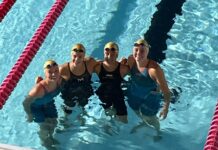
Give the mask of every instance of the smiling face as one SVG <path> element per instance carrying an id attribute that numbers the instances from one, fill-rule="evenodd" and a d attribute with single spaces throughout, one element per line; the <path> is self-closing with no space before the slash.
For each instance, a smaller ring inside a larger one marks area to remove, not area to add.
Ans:
<path id="1" fill-rule="evenodd" d="M 137 40 L 134 44 L 133 51 L 133 57 L 134 57 L 136 61 L 144 61 L 142 60 L 147 59 L 148 54 L 149 50 L 149 46 L 147 42 L 145 40 L 141 39 Z"/>
<path id="2" fill-rule="evenodd" d="M 72 61 L 76 64 L 83 62 L 85 55 L 85 49 L 83 45 L 79 43 L 77 44 L 76 44 L 72 47 L 71 51 Z"/>
<path id="3" fill-rule="evenodd" d="M 110 42 L 106 44 L 104 48 L 104 59 L 107 61 L 116 61 L 116 60 L 118 56 L 118 49 L 119 51 L 118 46 L 117 44 L 113 42 Z"/>
<path id="4" fill-rule="evenodd" d="M 58 65 L 55 61 L 51 60 L 49 60 L 45 62 L 44 67 L 45 78 L 49 80 L 50 81 L 57 81 L 60 77 L 60 75 Z"/>

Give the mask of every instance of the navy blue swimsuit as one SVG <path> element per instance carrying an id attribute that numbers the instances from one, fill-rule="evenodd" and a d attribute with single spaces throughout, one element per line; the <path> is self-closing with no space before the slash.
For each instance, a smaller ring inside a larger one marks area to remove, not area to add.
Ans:
<path id="1" fill-rule="evenodd" d="M 57 88 L 57 89 L 51 92 L 47 92 L 46 88 L 42 85 L 40 85 L 44 88 L 45 92 L 45 95 L 41 98 L 36 99 L 35 101 L 31 103 L 30 108 L 31 106 L 31 112 L 33 116 L 34 121 L 40 123 L 40 122 L 44 122 L 46 118 L 57 118 L 57 111 L 56 107 L 54 103 L 54 97 L 55 97 L 60 93 L 60 89 L 62 88 Z"/>
<path id="2" fill-rule="evenodd" d="M 131 74 L 131 78 L 129 86 L 127 90 L 128 99 L 128 103 L 131 108 L 137 111 L 141 111 L 144 115 L 149 116 L 157 115 L 156 114 L 160 108 L 161 94 L 159 93 L 155 93 L 155 92 L 157 88 L 156 82 L 152 79 L 148 73 L 148 71 L 146 68 L 141 74 L 137 68 L 136 64 L 134 64 L 130 72 Z"/>
<path id="3" fill-rule="evenodd" d="M 127 115 L 127 109 L 124 100 L 124 96 L 123 92 L 121 88 L 121 83 L 123 80 L 120 74 L 120 62 L 117 67 L 114 71 L 110 72 L 105 69 L 103 65 L 103 63 L 101 63 L 101 69 L 98 76 L 100 76 L 99 77 L 101 84 L 96 93 L 99 97 L 102 102 L 102 106 L 106 109 L 112 106 L 116 109 L 117 115 Z"/>
<path id="4" fill-rule="evenodd" d="M 85 62 L 84 61 L 85 67 L 85 72 L 81 75 L 78 76 L 72 73 L 71 69 L 70 71 L 70 66 L 68 62 L 68 65 L 70 73 L 70 79 L 65 83 L 63 88 L 61 92 L 62 94 L 61 96 L 64 100 L 65 107 L 64 110 L 66 113 L 72 113 L 72 106 L 73 108 L 76 104 L 77 101 L 80 106 L 84 106 L 88 103 L 88 99 L 92 94 L 93 96 L 93 90 L 91 84 L 91 74 L 89 73 Z M 68 109 L 69 108 L 71 109 Z"/>

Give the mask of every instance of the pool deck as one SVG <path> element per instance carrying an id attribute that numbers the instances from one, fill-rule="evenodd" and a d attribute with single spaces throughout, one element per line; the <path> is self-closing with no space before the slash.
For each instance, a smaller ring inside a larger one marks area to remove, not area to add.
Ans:
<path id="1" fill-rule="evenodd" d="M 0 144 L 0 150 L 33 150 L 33 149 L 25 147 L 21 147 L 12 145 L 4 144 Z"/>

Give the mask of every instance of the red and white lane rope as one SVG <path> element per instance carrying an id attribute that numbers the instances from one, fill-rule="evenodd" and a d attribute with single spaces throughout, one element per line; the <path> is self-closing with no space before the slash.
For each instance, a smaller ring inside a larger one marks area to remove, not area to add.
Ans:
<path id="1" fill-rule="evenodd" d="M 56 0 L 49 12 L 35 33 L 32 38 L 23 51 L 21 55 L 7 76 L 3 81 L 0 87 L 0 109 L 1 109 L 12 92 L 16 86 L 23 74 L 35 55 L 44 41 L 46 37 L 54 25 L 57 19 L 62 12 L 68 1 L 69 0 Z"/>
<path id="2" fill-rule="evenodd" d="M 0 23 L 9 11 L 16 1 L 17 0 L 3 0 L 3 1 L 0 5 Z"/>
<path id="3" fill-rule="evenodd" d="M 215 111 L 211 124 L 209 132 L 207 138 L 204 148 L 204 150 L 218 150 L 218 103 L 217 103 Z"/>

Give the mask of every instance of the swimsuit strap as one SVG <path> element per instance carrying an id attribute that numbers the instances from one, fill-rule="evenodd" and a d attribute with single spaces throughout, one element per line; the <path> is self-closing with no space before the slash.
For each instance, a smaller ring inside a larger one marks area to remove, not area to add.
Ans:
<path id="1" fill-rule="evenodd" d="M 147 63 L 148 64 L 144 67 L 149 68 L 150 60 L 149 58 Z"/>
<path id="2" fill-rule="evenodd" d="M 86 73 L 90 74 L 88 70 L 87 65 L 85 61 L 83 61 L 85 66 L 85 71 L 84 75 Z"/>
<path id="3" fill-rule="evenodd" d="M 70 67 L 70 62 L 68 62 L 68 67 L 70 74 L 71 77 L 73 75 L 71 70 Z"/>
<path id="4" fill-rule="evenodd" d="M 101 66 L 100 73 L 101 71 L 102 70 L 104 69 L 103 64 L 103 62 L 101 62 Z"/>
<path id="5" fill-rule="evenodd" d="M 71 78 L 73 76 L 78 76 L 76 75 L 71 71 L 70 67 L 70 63 L 68 61 L 68 66 L 70 73 Z M 79 75 L 79 76 L 83 75 L 87 73 L 90 74 L 88 71 L 88 69 L 86 64 L 83 60 L 83 62 L 85 66 L 85 72 L 83 74 Z"/>
<path id="6" fill-rule="evenodd" d="M 47 88 L 41 83 L 40 82 L 38 83 L 44 90 L 45 94 L 49 93 L 48 92 Z"/>
<path id="7" fill-rule="evenodd" d="M 120 64 L 122 63 L 118 62 L 118 65 L 116 69 L 114 70 L 117 71 L 120 75 Z"/>

